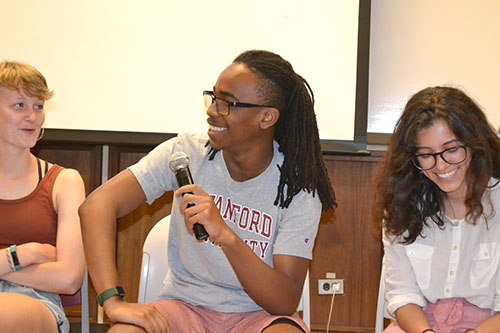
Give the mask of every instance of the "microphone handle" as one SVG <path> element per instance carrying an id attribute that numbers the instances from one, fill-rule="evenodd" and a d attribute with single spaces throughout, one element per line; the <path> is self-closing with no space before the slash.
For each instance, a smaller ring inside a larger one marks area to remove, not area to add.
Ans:
<path id="1" fill-rule="evenodd" d="M 189 168 L 181 168 L 175 173 L 178 184 L 181 187 L 185 185 L 194 184 L 192 178 Z M 209 236 L 204 226 L 196 222 L 193 226 L 193 231 L 197 240 L 204 240 L 208 238 Z M 194 206 L 194 204 L 188 204 L 188 208 Z"/>

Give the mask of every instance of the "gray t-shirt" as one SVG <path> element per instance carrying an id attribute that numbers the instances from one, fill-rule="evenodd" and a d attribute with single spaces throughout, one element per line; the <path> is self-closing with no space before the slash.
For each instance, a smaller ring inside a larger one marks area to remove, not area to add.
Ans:
<path id="1" fill-rule="evenodd" d="M 190 169 L 194 183 L 211 195 L 223 218 L 233 231 L 246 243 L 261 260 L 273 268 L 273 255 L 289 255 L 312 259 L 312 251 L 321 214 L 321 203 L 318 196 L 302 191 L 294 197 L 289 207 L 284 209 L 274 205 L 280 174 L 278 167 L 283 161 L 283 154 L 278 152 L 278 144 L 274 142 L 274 157 L 267 169 L 257 177 L 243 182 L 234 181 L 229 174 L 221 152 L 217 153 L 211 162 L 208 157 L 209 147 L 204 147 L 209 137 L 205 135 L 182 134 L 161 144 L 130 168 L 141 186 L 150 204 L 165 192 L 178 188 L 175 176 L 168 166 L 172 153 L 184 151 L 190 158 Z M 262 309 L 246 294 L 221 248 L 208 241 L 200 242 L 188 233 L 178 207 L 179 198 L 174 198 L 168 242 L 168 252 L 169 270 L 164 282 L 164 287 L 160 295 L 160 299 L 181 299 L 194 305 L 220 312 L 248 312 Z"/>

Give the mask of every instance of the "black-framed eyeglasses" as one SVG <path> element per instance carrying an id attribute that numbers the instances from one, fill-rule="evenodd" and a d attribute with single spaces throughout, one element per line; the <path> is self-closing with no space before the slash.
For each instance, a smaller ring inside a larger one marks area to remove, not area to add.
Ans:
<path id="1" fill-rule="evenodd" d="M 467 157 L 467 150 L 465 145 L 459 145 L 454 147 L 446 149 L 440 152 L 434 153 L 416 154 L 412 161 L 416 168 L 423 171 L 431 169 L 436 165 L 437 161 L 436 157 L 440 156 L 442 160 L 449 164 L 458 164 L 464 161 Z"/>
<path id="2" fill-rule="evenodd" d="M 254 108 L 263 107 L 267 107 L 274 108 L 274 106 L 264 105 L 260 105 L 248 103 L 229 101 L 225 99 L 216 96 L 213 91 L 203 90 L 204 105 L 207 110 L 215 101 L 216 111 L 217 113 L 224 116 L 228 116 L 230 113 L 230 108 L 233 107 Z"/>

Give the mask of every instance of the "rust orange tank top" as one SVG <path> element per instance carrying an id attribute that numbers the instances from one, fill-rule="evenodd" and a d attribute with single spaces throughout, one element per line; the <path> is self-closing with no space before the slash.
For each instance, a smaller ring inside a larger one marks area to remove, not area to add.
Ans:
<path id="1" fill-rule="evenodd" d="M 53 165 L 42 179 L 33 192 L 23 198 L 12 200 L 4 200 L 0 199 L 0 248 L 8 247 L 13 244 L 17 245 L 32 242 L 47 243 L 56 246 L 57 224 L 57 214 L 54 208 L 52 197 L 53 189 L 55 181 L 58 175 L 64 168 L 58 165 Z"/>

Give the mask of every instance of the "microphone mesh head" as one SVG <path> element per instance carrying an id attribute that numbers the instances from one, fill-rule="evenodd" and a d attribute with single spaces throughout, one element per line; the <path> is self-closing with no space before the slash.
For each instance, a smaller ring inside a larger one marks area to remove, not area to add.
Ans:
<path id="1" fill-rule="evenodd" d="M 190 161 L 190 160 L 186 153 L 182 152 L 175 152 L 171 157 L 169 164 L 171 170 L 175 173 L 180 169 L 189 167 Z"/>

